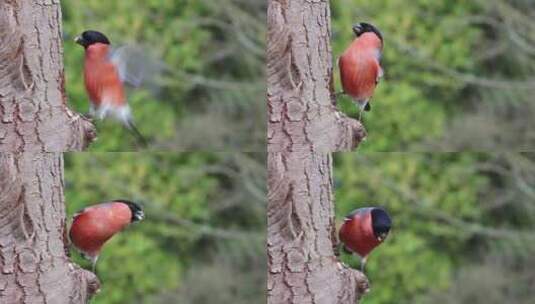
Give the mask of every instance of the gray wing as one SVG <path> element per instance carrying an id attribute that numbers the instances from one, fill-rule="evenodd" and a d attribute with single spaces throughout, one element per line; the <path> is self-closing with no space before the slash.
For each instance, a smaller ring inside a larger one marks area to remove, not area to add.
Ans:
<path id="1" fill-rule="evenodd" d="M 147 84 L 155 80 L 159 73 L 160 74 L 164 67 L 163 63 L 149 56 L 145 50 L 139 46 L 133 45 L 125 45 L 116 49 L 112 52 L 110 60 L 117 67 L 121 81 L 135 87 L 139 87 L 143 84 Z"/>

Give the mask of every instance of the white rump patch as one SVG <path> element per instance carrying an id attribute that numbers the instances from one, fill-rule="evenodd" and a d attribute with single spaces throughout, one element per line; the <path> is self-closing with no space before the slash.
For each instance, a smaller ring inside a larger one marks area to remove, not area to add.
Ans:
<path id="1" fill-rule="evenodd" d="M 142 85 L 150 87 L 154 86 L 157 78 L 165 68 L 165 65 L 160 61 L 149 55 L 144 49 L 139 46 L 133 45 L 124 45 L 114 50 L 111 54 L 110 59 L 113 64 L 117 67 L 120 79 L 123 83 L 127 83 L 135 87 L 139 87 Z"/>
<path id="2" fill-rule="evenodd" d="M 96 109 L 91 104 L 90 112 L 93 116 L 101 120 L 108 117 L 119 121 L 125 124 L 130 121 L 132 116 L 130 107 L 127 104 L 122 106 L 116 106 L 112 104 L 103 102 L 100 107 Z"/>

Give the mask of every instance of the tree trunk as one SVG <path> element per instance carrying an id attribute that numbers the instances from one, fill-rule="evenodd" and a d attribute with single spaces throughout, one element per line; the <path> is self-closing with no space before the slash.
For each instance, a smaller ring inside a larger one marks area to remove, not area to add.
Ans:
<path id="1" fill-rule="evenodd" d="M 46 153 L 38 154 L 25 153 L 21 154 L 0 154 L 0 226 L 0 303 L 12 304 L 25 303 L 31 304 L 42 303 L 87 303 L 90 296 L 98 290 L 99 282 L 94 274 L 81 268 L 69 260 L 63 189 L 63 156 L 59 153 Z"/>
<path id="2" fill-rule="evenodd" d="M 332 186 L 332 161 L 330 152 L 354 149 L 367 134 L 359 122 L 347 117 L 336 109 L 333 85 L 329 2 L 324 0 L 270 0 L 268 10 L 268 48 L 267 52 L 268 84 L 268 189 L 268 300 L 268 304 L 291 303 L 312 303 L 316 304 L 337 303 L 355 303 L 368 288 L 368 281 L 363 274 L 342 264 L 334 254 L 337 243 Z"/>
<path id="3" fill-rule="evenodd" d="M 269 0 L 268 15 L 268 38 L 267 57 L 268 79 L 268 189 L 268 304 L 293 303 L 312 303 L 316 304 L 337 303 L 356 303 L 368 288 L 367 278 L 360 272 L 349 268 L 338 261 L 334 251 L 337 243 L 332 184 L 332 160 L 330 152 L 353 149 L 366 137 L 366 132 L 358 121 L 349 118 L 336 109 L 330 39 L 330 15 L 329 2 L 324 0 Z"/>
<path id="4" fill-rule="evenodd" d="M 268 153 L 268 185 L 269 189 L 268 218 L 268 304 L 293 303 L 312 303 L 316 304 L 339 303 L 355 304 L 368 288 L 367 278 L 360 272 L 347 267 L 338 260 L 335 254 L 337 243 L 334 207 L 332 199 L 332 159 L 330 154 L 312 154 L 308 152 L 292 152 L 288 153 Z"/>
<path id="5" fill-rule="evenodd" d="M 0 274 L 0 303 L 86 303 L 91 295 L 99 289 L 99 282 L 95 275 L 70 262 L 68 255 L 68 248 L 63 191 L 63 159 L 61 154 L 31 154 L 38 151 L 59 152 L 84 149 L 95 137 L 95 130 L 91 123 L 67 108 L 64 87 L 63 54 L 60 5 L 58 0 L 35 0 L 31 1 L 5 0 L 0 3 L 0 152 L 13 152 L 0 154 Z"/>
<path id="6" fill-rule="evenodd" d="M 0 152 L 40 151 L 60 152 L 84 149 L 95 138 L 95 130 L 92 124 L 78 114 L 70 111 L 67 106 L 64 88 L 63 51 L 61 21 L 61 12 L 59 0 L 3 0 L 0 5 Z"/>
<path id="7" fill-rule="evenodd" d="M 360 122 L 349 118 L 336 109 L 333 81 L 333 71 L 330 38 L 331 38 L 329 1 L 323 0 L 269 0 L 268 13 L 268 44 L 267 49 L 268 97 L 268 152 L 292 151 L 303 150 L 322 152 L 329 152 L 354 149 L 365 137 L 366 133 Z"/>

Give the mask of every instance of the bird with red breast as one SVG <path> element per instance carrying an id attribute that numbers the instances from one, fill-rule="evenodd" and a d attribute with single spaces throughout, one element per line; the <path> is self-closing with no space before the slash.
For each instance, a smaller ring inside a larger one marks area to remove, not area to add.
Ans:
<path id="1" fill-rule="evenodd" d="M 85 208 L 75 214 L 70 228 L 69 235 L 71 242 L 84 258 L 91 261 L 93 273 L 96 269 L 96 264 L 103 246 L 108 240 L 131 224 L 143 220 L 145 215 L 142 207 L 138 204 L 128 200 L 120 199 L 98 204 Z"/>
<path id="2" fill-rule="evenodd" d="M 392 227 L 392 221 L 385 209 L 378 207 L 367 207 L 354 210 L 346 216 L 342 225 L 339 231 L 339 237 L 346 251 L 357 254 L 361 257 L 361 271 L 363 271 L 369 254 L 378 246 L 385 241 Z"/>
<path id="3" fill-rule="evenodd" d="M 133 122 L 133 117 L 131 109 L 127 102 L 125 91 L 125 82 L 134 86 L 139 86 L 142 80 L 142 72 L 143 60 L 133 57 L 132 49 L 125 46 L 112 51 L 109 40 L 103 33 L 92 30 L 87 30 L 75 38 L 75 42 L 84 47 L 85 51 L 84 66 L 84 78 L 86 91 L 90 102 L 89 116 L 99 119 L 110 117 L 122 123 L 136 138 L 141 145 L 146 146 L 147 142 Z M 136 66 L 135 70 L 132 66 Z"/>
<path id="4" fill-rule="evenodd" d="M 343 93 L 348 95 L 358 104 L 359 110 L 359 121 L 362 117 L 362 111 L 371 111 L 370 101 L 373 95 L 377 85 L 384 74 L 381 64 L 381 59 L 383 48 L 383 37 L 380 31 L 372 24 L 362 22 L 353 25 L 352 29 L 356 37 L 340 57 L 338 61 L 341 81 L 343 89 Z"/>

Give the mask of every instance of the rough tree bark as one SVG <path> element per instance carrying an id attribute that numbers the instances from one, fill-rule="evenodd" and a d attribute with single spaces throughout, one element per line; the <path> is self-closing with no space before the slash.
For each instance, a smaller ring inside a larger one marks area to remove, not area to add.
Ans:
<path id="1" fill-rule="evenodd" d="M 367 278 L 359 271 L 349 268 L 340 262 L 335 254 L 337 243 L 334 209 L 332 194 L 332 159 L 330 154 L 314 154 L 304 151 L 285 153 L 269 153 L 268 160 L 268 250 L 268 303 L 312 303 L 316 304 L 339 303 L 355 304 L 368 288 Z"/>
<path id="2" fill-rule="evenodd" d="M 5 154 L 0 154 L 0 292 L 0 303 L 12 304 L 26 303 L 30 304 L 45 303 L 87 303 L 90 296 L 98 290 L 99 282 L 94 274 L 81 268 L 69 260 L 68 254 L 63 187 L 63 156 L 59 153 L 39 153 Z"/>
<path id="3" fill-rule="evenodd" d="M 63 159 L 61 153 L 36 153 L 41 152 L 59 152 L 83 150 L 95 137 L 95 130 L 92 124 L 76 113 L 71 112 L 67 107 L 64 85 L 61 15 L 59 0 L 5 0 L 0 2 L 0 153 L 0 162 L 0 303 L 87 303 L 91 295 L 99 289 L 99 282 L 95 275 L 70 262 L 68 254 L 63 187 Z"/>
<path id="4" fill-rule="evenodd" d="M 349 268 L 341 263 L 335 254 L 335 247 L 337 243 L 333 195 L 331 152 L 354 149 L 367 136 L 363 126 L 357 121 L 349 118 L 336 109 L 332 75 L 333 71 L 330 41 L 330 12 L 328 0 L 269 0 L 268 15 L 268 43 L 267 52 L 268 84 L 268 189 L 268 304 L 294 303 L 335 304 L 355 304 L 368 289 L 368 280 L 361 272 Z"/>
<path id="5" fill-rule="evenodd" d="M 288 150 L 303 150 L 323 152 L 330 152 L 354 149 L 366 136 L 364 128 L 357 120 L 351 119 L 336 109 L 332 74 L 333 68 L 330 40 L 331 36 L 329 0 L 269 0 L 268 13 L 267 79 L 268 83 L 268 152 L 278 152 Z"/>
<path id="6" fill-rule="evenodd" d="M 44 151 L 49 152 L 60 152 L 84 149 L 95 137 L 95 129 L 90 122 L 68 109 L 64 89 L 63 53 L 61 21 L 61 12 L 59 0 L 5 0 L 0 2 L 0 152 Z"/>

